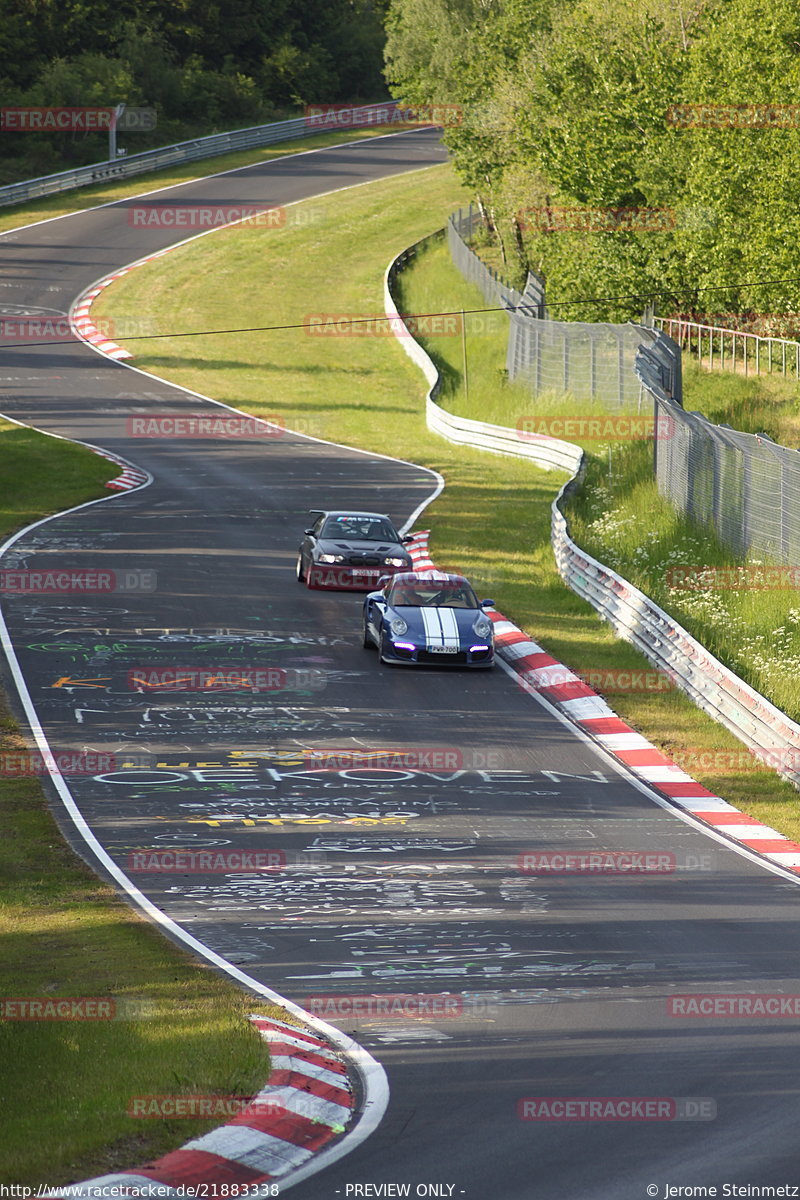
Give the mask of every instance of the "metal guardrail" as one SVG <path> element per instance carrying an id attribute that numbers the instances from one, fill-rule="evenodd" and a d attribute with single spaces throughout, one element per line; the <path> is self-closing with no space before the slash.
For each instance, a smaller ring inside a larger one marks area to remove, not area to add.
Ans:
<path id="1" fill-rule="evenodd" d="M 168 166 L 215 156 L 232 151 L 254 148 L 325 131 L 336 119 L 337 113 L 326 112 L 321 118 L 303 117 L 207 136 L 117 159 L 88 165 L 59 173 L 18 182 L 0 188 L 0 206 L 12 205 L 90 184 L 126 178 Z M 348 117 L 347 129 L 382 123 L 381 116 L 390 122 L 398 106 L 396 101 L 339 110 Z"/>
<path id="2" fill-rule="evenodd" d="M 578 470 L 583 457 L 583 451 L 574 444 L 545 436 L 528 434 L 521 435 L 517 430 L 454 415 L 439 405 L 435 398 L 441 388 L 441 379 L 437 368 L 422 347 L 409 335 L 400 337 L 401 344 L 409 356 L 424 373 L 428 386 L 426 401 L 426 423 L 429 429 L 453 443 L 477 447 L 498 454 L 527 458 L 545 469 L 559 469 L 572 473 Z M 414 254 L 421 242 L 413 245 L 392 261 L 386 273 L 384 285 L 384 309 L 388 316 L 402 322 L 392 294 L 392 284 L 396 275 Z"/>
<path id="3" fill-rule="evenodd" d="M 560 441 L 556 447 L 521 444 L 515 430 L 454 417 L 434 402 L 441 380 L 433 362 L 412 336 L 400 338 L 404 349 L 423 372 L 427 381 L 426 416 L 428 427 L 451 441 L 495 452 L 529 458 L 543 467 L 562 467 L 573 473 L 551 505 L 551 539 L 558 571 L 565 583 L 611 624 L 618 636 L 636 646 L 655 667 L 664 671 L 685 694 L 753 751 L 756 757 L 800 789 L 800 726 L 726 667 L 661 608 L 629 582 L 573 543 L 561 505 L 581 479 L 584 455 L 579 446 Z M 391 290 L 394 277 L 422 243 L 417 243 L 391 262 L 385 277 L 385 311 L 389 317 L 400 318 Z M 671 387 L 675 383 L 670 373 L 677 351 L 661 336 L 670 369 L 658 377 Z M 557 439 L 541 439 L 552 444 Z"/>
<path id="4" fill-rule="evenodd" d="M 580 548 L 571 539 L 560 503 L 574 481 L 570 481 L 552 504 L 551 539 L 559 572 L 563 580 L 608 621 L 619 637 L 635 645 L 654 666 L 664 671 L 693 702 L 751 749 L 756 757 L 800 789 L 800 726 L 718 660 L 671 617 L 640 590 Z"/>
<path id="5" fill-rule="evenodd" d="M 779 370 L 783 376 L 787 376 L 787 369 L 800 379 L 800 341 L 756 334 L 746 331 L 688 321 L 684 319 L 653 316 L 653 321 L 672 337 L 682 348 L 695 353 L 701 362 L 708 361 L 709 367 L 737 371 L 740 360 L 743 373 L 747 377 L 752 366 L 756 375 L 760 375 L 763 367 L 767 374 Z"/>

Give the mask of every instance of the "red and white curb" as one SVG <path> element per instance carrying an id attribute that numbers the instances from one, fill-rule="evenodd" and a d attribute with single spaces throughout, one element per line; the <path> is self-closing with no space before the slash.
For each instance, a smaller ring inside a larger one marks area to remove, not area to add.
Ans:
<path id="1" fill-rule="evenodd" d="M 615 714 L 606 702 L 576 674 L 554 658 L 499 612 L 491 611 L 489 615 L 494 625 L 496 651 L 503 660 L 524 682 L 552 704 L 634 774 L 664 795 L 674 804 L 723 835 L 758 853 L 778 865 L 800 874 L 800 845 L 763 823 L 741 812 L 728 802 L 703 787 L 645 738 Z M 429 531 L 420 531 L 407 545 L 417 570 L 435 569 L 428 550 Z"/>
<path id="2" fill-rule="evenodd" d="M 90 310 L 94 301 L 104 288 L 125 272 L 122 271 L 101 281 L 81 297 L 79 302 L 71 311 L 71 321 L 74 329 L 80 338 L 108 357 L 116 360 L 131 358 L 132 354 L 109 338 L 99 330 L 90 317 Z"/>
<path id="3" fill-rule="evenodd" d="M 114 479 L 106 482 L 105 487 L 113 490 L 126 491 L 139 487 L 150 481 L 150 475 L 145 471 L 108 452 L 97 449 L 95 453 L 118 466 L 123 468 L 122 473 Z"/>
<path id="4" fill-rule="evenodd" d="M 129 359 L 133 357 L 132 352 L 120 346 L 100 331 L 91 319 L 90 311 L 94 302 L 104 289 L 136 268 L 164 255 L 171 247 L 145 257 L 120 269 L 96 282 L 85 292 L 79 298 L 70 311 L 71 324 L 78 337 L 106 356 L 116 360 Z"/>
<path id="5" fill-rule="evenodd" d="M 274 1018 L 255 1015 L 250 1020 L 270 1046 L 271 1072 L 268 1083 L 234 1119 L 155 1161 L 124 1173 L 108 1175 L 47 1192 L 48 1198 L 86 1198 L 112 1194 L 109 1188 L 144 1189 L 138 1194 L 169 1198 L 187 1194 L 186 1187 L 201 1184 L 249 1186 L 274 1181 L 301 1167 L 344 1131 L 353 1114 L 354 1099 L 344 1064 L 328 1043 L 300 1028 Z"/>
<path id="6" fill-rule="evenodd" d="M 415 570 L 432 570 L 436 567 L 429 555 L 428 542 L 430 531 L 424 530 L 410 535 L 405 547 L 412 558 Z"/>

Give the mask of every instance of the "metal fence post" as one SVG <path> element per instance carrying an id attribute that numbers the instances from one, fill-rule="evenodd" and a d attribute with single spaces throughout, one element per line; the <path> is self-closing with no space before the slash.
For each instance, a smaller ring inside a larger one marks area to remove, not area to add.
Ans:
<path id="1" fill-rule="evenodd" d="M 538 327 L 534 330 L 536 362 L 536 389 L 537 393 L 541 391 L 542 385 L 542 365 L 541 342 L 541 329 Z"/>

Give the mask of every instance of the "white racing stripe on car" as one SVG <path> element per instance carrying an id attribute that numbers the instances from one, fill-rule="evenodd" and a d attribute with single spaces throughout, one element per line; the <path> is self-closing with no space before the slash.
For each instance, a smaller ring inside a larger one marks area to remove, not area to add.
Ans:
<path id="1" fill-rule="evenodd" d="M 438 646 L 443 645 L 441 626 L 435 610 L 427 608 L 423 606 L 420 611 L 424 627 L 426 642 L 427 647 Z"/>
<path id="2" fill-rule="evenodd" d="M 428 648 L 435 647 L 444 647 L 453 651 L 458 651 L 460 642 L 457 623 L 453 612 L 446 608 L 441 609 L 434 607 L 422 607 L 420 610 L 425 630 L 426 640 Z"/>
<path id="3" fill-rule="evenodd" d="M 441 608 L 436 610 L 438 614 L 442 627 L 442 633 L 445 645 L 450 645 L 450 648 L 457 651 L 460 645 L 460 638 L 458 624 L 454 612 L 448 608 Z"/>

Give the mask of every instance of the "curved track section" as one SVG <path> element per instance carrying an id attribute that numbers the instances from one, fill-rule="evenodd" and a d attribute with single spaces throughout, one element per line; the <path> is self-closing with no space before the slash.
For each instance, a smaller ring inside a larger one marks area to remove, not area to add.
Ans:
<path id="1" fill-rule="evenodd" d="M 656 805 L 601 749 L 583 740 L 503 674 L 388 671 L 360 646 L 358 598 L 303 590 L 293 579 L 294 550 L 309 506 L 387 508 L 401 525 L 432 493 L 431 475 L 416 466 L 292 435 L 248 441 L 131 441 L 125 419 L 159 410 L 197 412 L 198 398 L 69 344 L 3 349 L 2 410 L 34 426 L 101 445 L 149 470 L 155 481 L 145 489 L 62 515 L 21 535 L 3 554 L 3 567 L 127 570 L 128 590 L 73 597 L 4 597 L 6 623 L 43 737 L 56 752 L 91 750 L 116 756 L 113 771 L 68 780 L 78 813 L 109 860 L 136 882 L 147 902 L 236 969 L 354 1037 L 384 1064 L 392 1089 L 387 1116 L 353 1153 L 296 1186 L 305 1198 L 405 1195 L 602 1200 L 666 1194 L 666 1185 L 792 1184 L 800 1054 L 797 1018 L 690 1018 L 679 1002 L 688 993 L 792 993 L 799 941 L 797 888 L 718 845 Z M 125 202 L 0 237 L 0 303 L 66 308 L 92 281 L 169 244 L 168 232 L 128 227 Z M 443 153 L 429 132 L 300 155 L 170 189 L 164 202 L 278 204 L 439 161 Z M 199 856 L 180 872 L 164 867 L 175 848 L 227 854 L 277 853 L 281 871 L 217 870 Z M 667 866 L 641 874 L 557 870 L 559 860 L 644 852 Z M 227 671 L 251 682 L 272 667 L 276 690 L 174 687 L 175 677 L 204 680 Z M 610 1120 L 584 1104 L 607 1096 L 628 1101 L 628 1119 Z M 88 855 L 56 793 L 53 803 L 67 836 Z"/>

